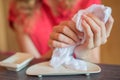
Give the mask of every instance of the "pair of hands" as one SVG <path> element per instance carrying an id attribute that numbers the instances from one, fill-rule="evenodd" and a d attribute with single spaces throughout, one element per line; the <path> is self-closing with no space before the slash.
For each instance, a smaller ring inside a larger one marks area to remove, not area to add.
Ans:
<path id="1" fill-rule="evenodd" d="M 84 50 L 90 50 L 100 46 L 101 45 L 106 43 L 107 42 L 107 38 L 109 37 L 114 21 L 114 20 L 111 15 L 109 18 L 109 19 L 106 24 L 100 20 L 95 16 L 91 14 L 86 14 L 88 15 L 82 15 L 82 26 L 86 34 L 85 35 L 86 35 L 86 39 L 84 43 L 80 45 L 79 44 L 76 48 L 76 50 L 80 51 L 81 49 Z M 53 28 L 53 30 L 50 36 L 49 42 L 49 46 L 53 48 L 57 48 L 66 47 L 73 45 L 73 46 L 76 45 L 78 44 L 76 43 L 79 43 L 84 35 L 85 34 L 83 32 L 79 32 L 76 28 L 76 26 L 74 22 L 72 21 L 65 21 L 61 23 Z"/>

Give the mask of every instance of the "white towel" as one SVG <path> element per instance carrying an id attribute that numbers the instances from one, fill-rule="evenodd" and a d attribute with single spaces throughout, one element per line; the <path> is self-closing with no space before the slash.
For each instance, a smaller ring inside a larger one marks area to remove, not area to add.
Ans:
<path id="1" fill-rule="evenodd" d="M 55 68 L 57 68 L 62 65 L 63 65 L 68 68 L 78 70 L 87 70 L 87 68 L 85 62 L 81 60 L 77 59 L 76 60 L 73 56 L 74 48 L 77 46 L 69 46 L 71 47 L 61 48 L 56 48 L 53 52 L 53 53 L 52 57 L 50 61 L 50 65 Z M 90 13 L 96 16 L 102 21 L 105 23 L 106 23 L 111 14 L 111 10 L 112 11 L 110 7 L 105 7 L 107 6 L 94 4 L 93 5 L 83 10 L 79 10 L 74 16 L 72 19 L 76 24 L 76 30 L 77 28 L 80 32 L 84 32 L 84 31 L 81 25 L 81 15 Z M 85 39 L 85 36 L 84 36 L 81 43 L 80 44 L 84 43 Z"/>

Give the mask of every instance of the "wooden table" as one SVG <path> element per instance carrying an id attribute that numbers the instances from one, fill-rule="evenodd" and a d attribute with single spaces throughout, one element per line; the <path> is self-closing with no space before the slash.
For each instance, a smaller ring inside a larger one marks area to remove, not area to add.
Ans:
<path id="1" fill-rule="evenodd" d="M 10 71 L 3 67 L 0 67 L 0 80 L 120 80 L 120 65 L 112 65 L 102 64 L 98 64 L 102 69 L 103 70 L 99 73 L 95 74 L 91 74 L 90 76 L 82 75 L 66 76 L 51 76 L 53 77 L 48 76 L 44 76 L 41 78 L 36 77 L 38 76 L 29 76 L 25 74 L 26 69 L 31 65 L 35 64 L 36 63 L 44 61 L 45 60 L 33 60 L 30 64 L 30 65 L 29 65 L 20 71 L 18 72 Z M 8 55 L 4 55 L 0 54 L 0 61 L 8 57 L 6 56 Z"/>

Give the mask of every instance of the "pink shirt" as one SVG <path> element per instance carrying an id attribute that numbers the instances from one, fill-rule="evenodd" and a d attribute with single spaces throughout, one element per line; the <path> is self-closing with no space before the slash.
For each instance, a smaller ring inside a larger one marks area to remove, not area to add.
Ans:
<path id="1" fill-rule="evenodd" d="M 53 26 L 58 25 L 61 21 L 70 19 L 74 13 L 80 9 L 83 9 L 93 4 L 99 4 L 100 2 L 100 0 L 80 0 L 79 3 L 78 3 L 73 7 L 74 11 L 67 10 L 61 9 L 63 8 L 58 7 L 58 9 L 60 13 L 58 16 L 54 16 L 48 4 L 47 5 L 47 0 L 42 0 L 42 4 L 40 10 L 40 14 L 42 15 L 39 15 L 35 14 L 36 18 L 35 19 L 35 23 L 33 28 L 31 29 L 33 30 L 28 33 L 35 46 L 41 55 L 44 55 L 50 48 L 48 46 L 48 42 L 49 36 L 52 30 Z M 10 23 L 13 23 L 15 20 L 17 16 L 15 15 L 14 11 L 13 7 L 14 9 L 14 4 L 12 4 L 10 10 L 10 14 L 9 19 Z"/>

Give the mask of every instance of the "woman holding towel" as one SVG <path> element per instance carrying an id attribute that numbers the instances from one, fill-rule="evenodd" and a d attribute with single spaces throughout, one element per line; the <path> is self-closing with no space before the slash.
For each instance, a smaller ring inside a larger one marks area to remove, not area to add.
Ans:
<path id="1" fill-rule="evenodd" d="M 75 27 L 77 26 L 75 24 L 71 19 L 76 12 L 81 9 L 84 9 L 88 7 L 93 4 L 100 4 L 100 0 L 12 0 L 10 7 L 9 14 L 9 20 L 11 27 L 14 31 L 16 33 L 16 37 L 18 41 L 21 51 L 33 54 L 35 57 L 36 58 L 50 58 L 51 54 L 54 49 L 54 48 L 67 47 L 73 45 L 75 45 L 82 40 L 79 38 L 84 36 L 84 34 L 83 32 L 79 32 Z M 82 25 L 84 29 L 87 36 L 85 43 L 81 45 L 77 46 L 74 52 L 77 53 L 82 52 L 84 53 L 80 54 L 84 60 L 85 59 L 94 62 L 98 62 L 99 60 L 99 48 L 102 44 L 106 43 L 111 31 L 113 23 L 114 19 L 113 21 L 112 15 L 109 19 L 106 24 L 105 24 L 94 15 L 92 14 L 88 14 L 86 15 L 82 15 Z M 82 47 L 82 49 L 79 49 L 79 47 Z"/>

